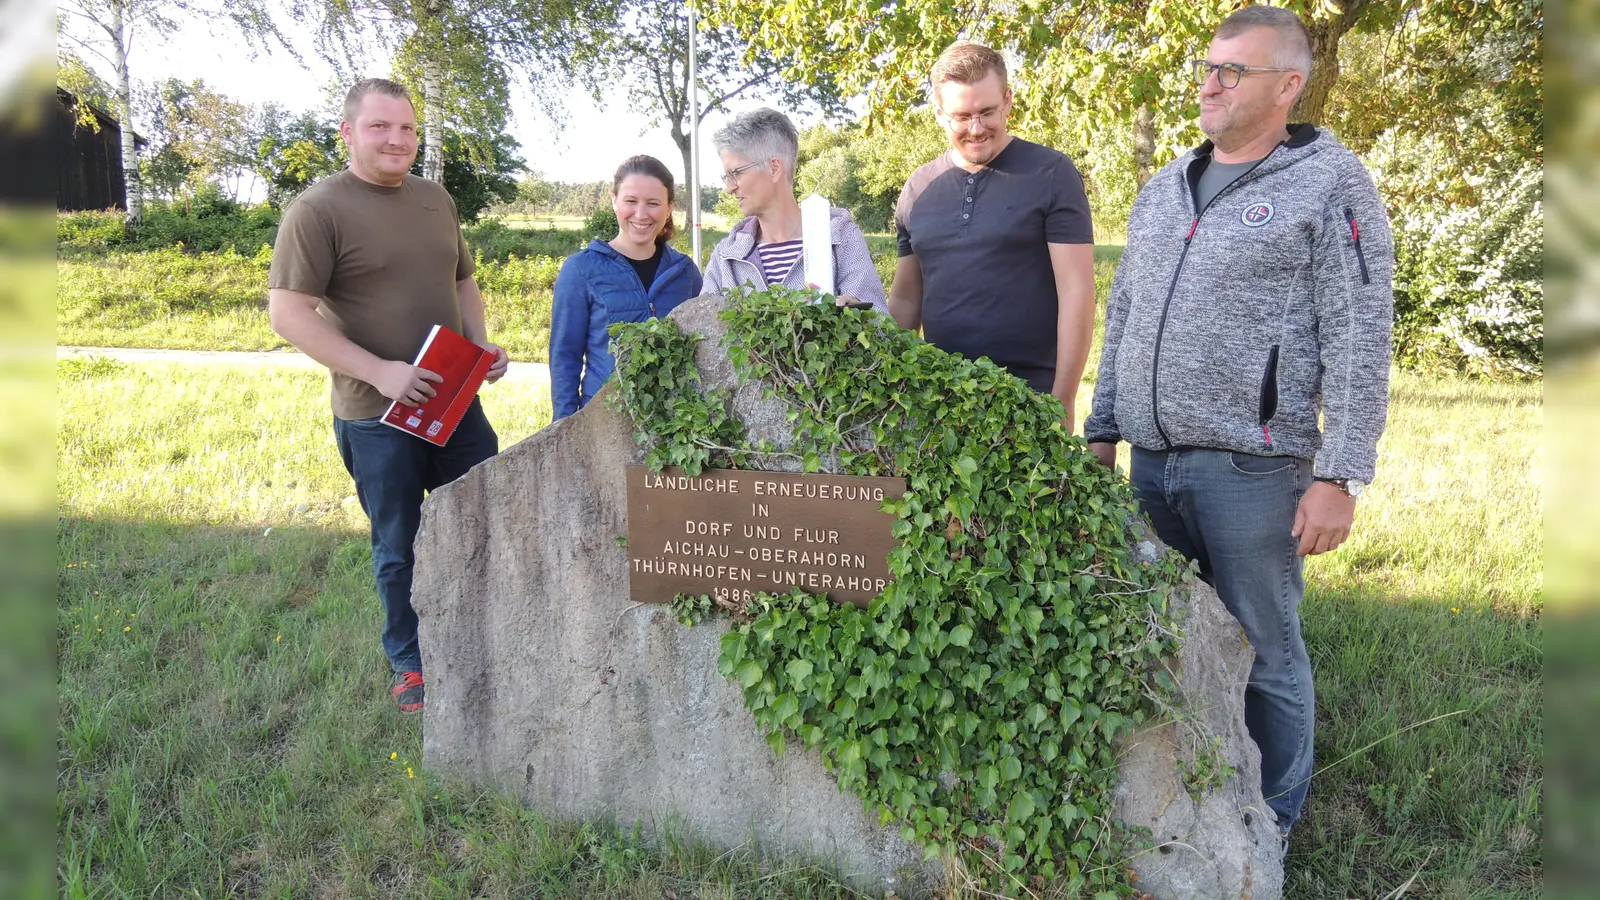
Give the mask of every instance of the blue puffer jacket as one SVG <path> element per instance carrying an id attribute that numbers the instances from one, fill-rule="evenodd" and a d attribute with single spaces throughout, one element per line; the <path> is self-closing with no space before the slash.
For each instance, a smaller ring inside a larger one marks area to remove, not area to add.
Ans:
<path id="1" fill-rule="evenodd" d="M 688 257 L 667 246 L 650 290 L 646 291 L 629 261 L 606 242 L 593 239 L 587 248 L 567 258 L 555 282 L 549 358 L 554 419 L 559 419 L 576 412 L 592 398 L 614 371 L 614 360 L 609 348 L 608 326 L 620 322 L 641 322 L 652 317 L 664 317 L 681 303 L 702 293 L 702 274 Z"/>

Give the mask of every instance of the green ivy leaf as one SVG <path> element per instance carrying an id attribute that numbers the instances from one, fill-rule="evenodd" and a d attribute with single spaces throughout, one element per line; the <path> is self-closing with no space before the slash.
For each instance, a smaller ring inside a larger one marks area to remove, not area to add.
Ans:
<path id="1" fill-rule="evenodd" d="M 796 689 L 803 689 L 807 680 L 812 674 L 814 670 L 813 663 L 805 659 L 796 659 L 787 664 L 786 671 Z"/>
<path id="2" fill-rule="evenodd" d="M 1013 781 L 1021 776 L 1022 767 L 1019 759 L 1014 756 L 1007 756 L 1002 759 L 1000 763 L 1000 772 L 1004 781 Z"/>
<path id="3" fill-rule="evenodd" d="M 1032 794 L 1027 791 L 1018 791 L 1013 797 L 1007 813 L 1007 821 L 1015 823 L 1024 822 L 1033 815 L 1035 808 L 1035 802 Z"/>

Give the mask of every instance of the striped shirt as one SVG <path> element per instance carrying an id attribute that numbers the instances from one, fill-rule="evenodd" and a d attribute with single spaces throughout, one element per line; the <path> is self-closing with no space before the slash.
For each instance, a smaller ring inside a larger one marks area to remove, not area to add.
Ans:
<path id="1" fill-rule="evenodd" d="M 757 244 L 757 249 L 761 262 L 764 277 L 769 285 L 781 284 L 802 256 L 802 239 L 787 241 Z"/>

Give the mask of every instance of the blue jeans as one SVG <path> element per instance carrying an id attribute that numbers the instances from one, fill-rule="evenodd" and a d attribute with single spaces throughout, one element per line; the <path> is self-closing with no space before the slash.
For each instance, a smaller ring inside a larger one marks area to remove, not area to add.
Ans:
<path id="1" fill-rule="evenodd" d="M 418 530 L 424 494 L 463 476 L 470 468 L 498 453 L 498 438 L 476 398 L 446 445 L 441 447 L 382 423 L 381 418 L 354 420 L 333 419 L 336 442 L 345 466 L 355 482 L 358 498 L 371 523 L 372 559 L 378 594 L 386 615 L 381 643 L 395 673 L 422 670 L 417 633 L 417 617 L 410 600 L 414 560 L 413 543 Z"/>
<path id="2" fill-rule="evenodd" d="M 1222 602 L 1241 625 L 1256 654 L 1245 696 L 1246 725 L 1261 752 L 1262 792 L 1276 816 L 1280 832 L 1287 833 L 1300 816 L 1313 768 L 1314 695 L 1311 666 L 1301 633 L 1298 608 L 1304 594 L 1303 563 L 1291 533 L 1298 503 L 1313 481 L 1311 461 L 1206 449 L 1155 452 L 1133 447 L 1131 476 L 1137 500 L 1163 541 L 1199 564 L 1200 577 L 1215 588 Z"/>

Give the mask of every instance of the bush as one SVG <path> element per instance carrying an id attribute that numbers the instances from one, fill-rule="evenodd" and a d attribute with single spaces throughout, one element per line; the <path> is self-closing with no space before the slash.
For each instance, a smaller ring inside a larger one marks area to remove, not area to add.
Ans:
<path id="1" fill-rule="evenodd" d="M 743 218 L 737 198 L 730 192 L 724 192 L 715 205 L 712 211 L 716 214 L 723 217 L 729 228 Z"/>
<path id="2" fill-rule="evenodd" d="M 190 253 L 222 251 L 231 248 L 252 255 L 261 247 L 273 245 L 281 216 L 278 211 L 266 206 L 242 208 L 228 200 L 198 197 L 186 203 L 178 201 L 148 207 L 133 236 L 132 249 L 155 250 L 180 245 Z"/>
<path id="3" fill-rule="evenodd" d="M 468 245 L 484 260 L 505 261 L 513 257 L 563 257 L 585 246 L 579 231 L 549 229 L 529 230 L 514 228 L 497 219 L 491 219 L 480 224 L 464 227 L 463 233 Z"/>
<path id="4" fill-rule="evenodd" d="M 119 210 L 64 212 L 57 215 L 57 251 L 70 255 L 75 252 L 88 253 L 102 253 L 125 244 L 128 240 L 125 228 L 125 214 Z"/>
<path id="5" fill-rule="evenodd" d="M 827 150 L 801 168 L 797 177 L 797 193 L 802 196 L 815 192 L 829 199 L 832 205 L 849 210 L 856 224 L 865 232 L 883 232 L 891 228 L 897 192 L 886 195 L 868 194 L 862 191 L 859 175 L 860 161 L 850 146 L 839 146 Z"/>
<path id="6" fill-rule="evenodd" d="M 609 241 L 617 236 L 619 231 L 619 222 L 614 210 L 608 206 L 590 214 L 584 224 L 582 235 L 585 243 L 591 240 Z"/>
<path id="7" fill-rule="evenodd" d="M 558 257 L 546 256 L 528 258 L 512 256 L 504 261 L 489 260 L 481 251 L 477 255 L 478 267 L 474 277 L 483 292 L 501 294 L 528 293 L 551 290 L 564 260 Z"/>
<path id="8" fill-rule="evenodd" d="M 554 282 L 564 261 L 560 256 L 519 257 L 513 255 L 501 262 L 487 258 L 480 252 L 475 277 L 484 296 L 489 333 L 517 360 L 547 361 Z"/>
<path id="9" fill-rule="evenodd" d="M 1508 172 L 1488 173 L 1475 178 L 1461 201 L 1417 194 L 1404 173 L 1393 171 L 1382 183 L 1389 200 L 1395 243 L 1395 353 L 1397 363 L 1411 369 L 1460 371 L 1488 376 L 1538 376 L 1543 370 L 1543 266 L 1542 167 L 1531 160 Z M 1388 161 L 1375 154 L 1379 166 Z"/>

